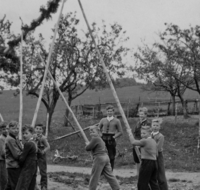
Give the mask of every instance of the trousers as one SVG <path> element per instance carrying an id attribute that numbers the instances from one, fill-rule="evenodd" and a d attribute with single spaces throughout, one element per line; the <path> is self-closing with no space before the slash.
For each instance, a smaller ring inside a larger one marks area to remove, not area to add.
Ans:
<path id="1" fill-rule="evenodd" d="M 120 190 L 120 188 L 119 183 L 118 183 L 116 178 L 113 174 L 109 159 L 108 155 L 106 154 L 101 154 L 103 155 L 98 155 L 94 157 L 92 171 L 89 186 L 89 190 L 96 190 L 98 185 L 98 181 L 100 180 L 100 176 L 103 175 L 104 175 L 110 185 L 112 189 L 113 190 Z"/>
<path id="2" fill-rule="evenodd" d="M 41 189 L 43 188 L 47 188 L 47 167 L 46 154 L 40 155 L 42 154 L 38 155 L 38 165 L 41 177 L 40 183 L 41 187 Z"/>
<path id="3" fill-rule="evenodd" d="M 7 174 L 6 165 L 5 160 L 0 160 L 0 190 L 4 190 L 6 188 L 7 182 L 7 177 L 8 179 Z"/>

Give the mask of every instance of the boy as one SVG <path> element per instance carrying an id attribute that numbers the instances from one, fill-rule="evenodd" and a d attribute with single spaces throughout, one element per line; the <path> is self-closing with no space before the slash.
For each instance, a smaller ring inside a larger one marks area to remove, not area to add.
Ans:
<path id="1" fill-rule="evenodd" d="M 98 185 L 98 182 L 100 178 L 101 174 L 103 174 L 108 181 L 112 189 L 113 190 L 120 190 L 119 184 L 118 183 L 115 177 L 112 172 L 112 170 L 104 141 L 101 139 L 99 130 L 96 126 L 92 126 L 91 128 L 90 126 L 90 135 L 92 138 L 90 142 L 86 143 L 86 150 L 92 152 L 93 160 L 93 165 L 92 172 L 89 185 L 89 190 L 96 190 Z"/>
<path id="2" fill-rule="evenodd" d="M 153 190 L 159 190 L 159 187 L 157 181 L 157 163 L 156 159 L 157 151 L 157 145 L 155 141 L 151 138 L 151 128 L 148 126 L 143 126 L 141 129 L 141 135 L 142 139 L 141 140 L 137 140 L 133 139 L 131 141 L 132 145 L 141 147 L 141 164 L 139 172 L 138 185 L 138 190 L 148 190 L 150 185 L 150 188 Z"/>
<path id="3" fill-rule="evenodd" d="M 157 177 L 160 190 L 168 190 L 167 180 L 166 179 L 164 163 L 163 153 L 164 136 L 159 132 L 160 130 L 160 126 L 162 122 L 163 121 L 159 118 L 157 118 L 152 120 L 152 135 L 151 133 L 152 138 L 156 141 L 158 149 L 157 163 L 158 165 L 158 173 Z"/>
<path id="4" fill-rule="evenodd" d="M 114 163 L 116 154 L 116 139 L 122 135 L 123 134 L 122 129 L 121 123 L 120 120 L 114 117 L 114 108 L 112 105 L 108 105 L 106 109 L 107 113 L 107 117 L 102 119 L 101 120 L 99 126 L 100 130 L 102 134 L 102 138 L 105 143 L 106 147 L 108 151 L 108 154 L 110 161 L 112 169 L 113 171 L 114 167 Z"/>
<path id="5" fill-rule="evenodd" d="M 138 112 L 139 116 L 139 120 L 136 125 L 136 126 L 133 131 L 134 138 L 137 140 L 140 140 L 141 138 L 141 130 L 142 126 L 150 126 L 151 122 L 147 119 L 147 115 L 148 109 L 146 107 L 143 107 L 139 108 Z M 136 164 L 137 172 L 137 176 L 139 175 L 140 161 L 140 157 L 139 159 L 137 153 L 136 155 L 135 147 L 133 147 L 133 157 L 134 161 Z"/>
<path id="6" fill-rule="evenodd" d="M 6 138 L 5 144 L 6 158 L 6 165 L 8 176 L 8 181 L 7 185 L 6 190 L 15 190 L 19 176 L 21 171 L 19 163 L 19 157 L 22 151 L 22 147 L 17 137 L 18 137 L 19 130 L 18 126 L 18 122 L 14 121 L 11 121 L 8 126 L 8 133 L 9 133 Z"/>
<path id="7" fill-rule="evenodd" d="M 5 141 L 7 134 L 7 128 L 6 130 L 7 123 L 5 122 L 1 122 L 0 125 L 0 190 L 4 190 L 6 186 L 7 182 L 7 173 L 6 169 L 5 154 Z"/>
<path id="8" fill-rule="evenodd" d="M 22 130 L 23 134 L 23 139 L 24 137 L 25 142 L 23 151 L 19 158 L 19 162 L 22 167 L 18 182 L 15 190 L 33 190 L 35 189 L 36 181 L 37 163 L 37 146 L 33 138 L 34 128 L 30 126 L 26 125 Z"/>
<path id="9" fill-rule="evenodd" d="M 36 124 L 35 129 L 36 135 L 36 139 L 35 139 L 37 144 L 38 150 L 37 158 L 38 160 L 38 165 L 40 172 L 41 178 L 40 182 L 41 188 L 41 190 L 47 190 L 47 185 L 48 187 L 47 180 L 47 162 L 46 153 L 50 148 L 50 146 L 48 142 L 46 137 L 43 134 L 44 130 L 44 126 L 41 124 Z"/>

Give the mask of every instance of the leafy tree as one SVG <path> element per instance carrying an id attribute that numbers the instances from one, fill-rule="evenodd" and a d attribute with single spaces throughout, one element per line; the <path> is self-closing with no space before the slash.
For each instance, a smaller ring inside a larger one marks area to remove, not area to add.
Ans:
<path id="1" fill-rule="evenodd" d="M 175 99 L 177 95 L 180 99 L 182 103 L 185 116 L 187 114 L 185 104 L 185 102 L 183 98 L 183 95 L 186 89 L 186 87 L 180 83 L 180 81 L 176 79 L 179 78 L 183 78 L 184 76 L 179 67 L 173 60 L 169 58 L 165 51 L 163 51 L 162 47 L 161 49 L 159 44 L 154 44 L 152 48 L 146 45 L 142 48 L 139 48 L 137 53 L 135 53 L 135 58 L 136 56 L 137 63 L 135 67 L 135 71 L 139 74 L 140 78 L 144 79 L 148 82 L 154 85 L 150 86 L 151 90 L 160 91 L 165 91 L 170 93 L 172 100 L 173 110 L 172 108 L 173 115 L 175 112 Z"/>
<path id="2" fill-rule="evenodd" d="M 61 91 L 66 93 L 67 99 L 70 106 L 73 100 L 85 92 L 89 88 L 94 90 L 97 86 L 106 87 L 106 78 L 102 68 L 99 62 L 98 56 L 88 33 L 80 34 L 77 29 L 79 21 L 76 17 L 76 13 L 70 13 L 65 16 L 62 16 L 59 26 L 58 32 L 58 36 L 56 40 L 49 70 L 58 83 Z M 129 48 L 125 48 L 122 44 L 129 39 L 125 37 L 125 32 L 123 31 L 121 26 L 116 23 L 107 27 L 104 22 L 102 28 L 97 27 L 95 23 L 92 25 L 94 34 L 100 51 L 111 76 L 114 74 L 119 77 L 124 75 L 126 68 L 122 58 L 127 54 Z M 45 47 L 45 41 L 41 33 L 39 39 L 35 39 L 33 35 L 28 35 L 26 45 L 23 50 L 24 58 L 24 67 L 25 89 L 28 95 L 31 95 L 35 97 L 39 97 L 39 91 L 43 77 L 44 71 L 44 67 L 38 55 L 39 51 L 45 61 L 47 60 L 48 52 Z M 59 94 L 51 79 L 47 78 L 43 97 L 42 101 L 46 108 L 49 119 L 49 126 L 50 126 L 53 113 L 60 95 Z"/>

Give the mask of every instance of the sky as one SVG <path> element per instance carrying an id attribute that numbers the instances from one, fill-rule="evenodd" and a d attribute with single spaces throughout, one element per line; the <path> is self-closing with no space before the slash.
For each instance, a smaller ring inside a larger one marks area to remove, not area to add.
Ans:
<path id="1" fill-rule="evenodd" d="M 151 44 L 158 40 L 158 33 L 164 31 L 165 27 L 164 23 L 171 23 L 179 25 L 182 28 L 186 28 L 200 24 L 200 0 L 82 0 L 82 2 L 85 12 L 90 23 L 95 22 L 100 25 L 103 19 L 108 25 L 116 22 L 122 25 L 123 29 L 127 31 L 127 36 L 131 37 L 126 45 L 130 48 L 134 48 L 135 49 L 143 43 L 140 42 L 145 40 L 146 44 Z M 21 23 L 19 17 L 21 17 L 24 23 L 29 25 L 33 19 L 36 19 L 39 15 L 39 7 L 47 4 L 47 0 L 0 0 L 0 18 L 2 18 L 5 14 L 8 19 L 13 22 L 12 28 L 11 30 L 15 33 L 20 33 Z M 80 20 L 80 28 L 85 31 L 87 31 L 86 25 L 83 19 L 81 11 L 77 0 L 67 0 L 63 12 L 65 14 L 76 11 L 77 12 L 77 16 Z M 57 20 L 59 11 L 53 15 L 52 19 L 48 21 L 44 20 L 43 24 L 36 29 L 35 34 L 42 33 L 46 37 L 47 41 L 52 33 L 51 30 L 54 26 Z"/>

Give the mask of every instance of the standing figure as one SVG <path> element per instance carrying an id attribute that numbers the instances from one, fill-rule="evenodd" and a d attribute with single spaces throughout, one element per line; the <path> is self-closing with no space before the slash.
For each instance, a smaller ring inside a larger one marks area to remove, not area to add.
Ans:
<path id="1" fill-rule="evenodd" d="M 100 134 L 99 128 L 95 126 L 91 126 L 93 127 L 90 127 L 90 135 L 92 138 L 90 142 L 86 143 L 86 149 L 87 151 L 91 151 L 93 158 L 93 163 L 92 172 L 89 185 L 89 190 L 96 190 L 98 185 L 99 180 L 101 175 L 104 175 L 107 180 L 109 183 L 112 189 L 113 190 L 120 190 L 120 187 L 115 176 L 113 174 L 106 148 L 104 141 L 101 139 Z"/>
<path id="2" fill-rule="evenodd" d="M 141 130 L 142 126 L 150 126 L 151 124 L 147 117 L 147 115 L 148 109 L 145 107 L 141 107 L 143 108 L 139 108 L 138 115 L 139 113 L 139 121 L 137 123 L 135 128 L 133 129 L 133 133 L 134 137 L 136 140 L 140 140 L 141 138 Z M 136 153 L 135 149 L 135 145 L 133 148 L 133 158 L 136 165 L 137 171 L 137 176 L 139 175 L 140 163 L 140 159 Z M 140 150 L 139 148 L 138 150 Z"/>
<path id="3" fill-rule="evenodd" d="M 7 123 L 5 122 L 1 122 L 0 125 L 0 190 L 4 190 L 6 188 L 7 182 L 7 172 L 6 168 L 5 153 L 5 140 L 7 135 L 7 131 L 6 126 L 7 128 Z"/>
<path id="4" fill-rule="evenodd" d="M 108 156 L 109 156 L 112 169 L 113 171 L 114 167 L 114 163 L 116 154 L 116 139 L 122 135 L 123 134 L 122 129 L 121 123 L 120 120 L 114 117 L 114 107 L 111 105 L 110 105 L 106 107 L 107 113 L 107 117 L 102 119 L 101 120 L 99 126 L 100 130 L 102 134 L 102 138 L 105 143 L 106 147 L 108 151 Z"/>
<path id="5" fill-rule="evenodd" d="M 21 171 L 17 185 L 15 190 L 34 190 L 35 188 L 36 182 L 37 164 L 37 146 L 35 142 L 33 137 L 34 129 L 33 127 L 26 125 L 22 130 L 24 140 L 25 140 L 24 148 L 19 158 L 19 162 L 22 169 L 21 170 Z"/>
<path id="6" fill-rule="evenodd" d="M 167 180 L 166 178 L 165 171 L 164 160 L 163 153 L 164 137 L 160 132 L 160 128 L 162 121 L 162 119 L 160 118 L 156 118 L 152 120 L 152 131 L 151 135 L 154 140 L 156 141 L 158 149 L 157 163 L 158 165 L 158 173 L 157 178 L 158 176 L 158 182 L 160 190 L 168 190 Z"/>
<path id="7" fill-rule="evenodd" d="M 141 129 L 141 135 L 142 139 L 140 140 L 131 139 L 132 146 L 133 145 L 142 147 L 141 148 L 141 164 L 139 172 L 138 183 L 138 190 L 149 190 L 149 186 L 151 190 L 159 190 L 159 188 L 157 178 L 157 174 L 158 168 L 156 159 L 157 153 L 157 145 L 155 141 L 151 138 L 151 130 L 150 126 L 143 126 Z"/>
<path id="8" fill-rule="evenodd" d="M 15 190 L 18 180 L 21 170 L 19 163 L 19 156 L 21 155 L 22 151 L 22 147 L 20 141 L 19 142 L 18 137 L 19 131 L 18 122 L 14 121 L 11 121 L 8 126 L 8 133 L 9 133 L 6 138 L 5 146 L 6 156 L 6 165 L 8 176 L 8 182 L 6 188 L 6 190 Z"/>
<path id="9" fill-rule="evenodd" d="M 48 142 L 46 137 L 43 135 L 44 131 L 44 126 L 41 124 L 36 124 L 35 127 L 36 137 L 35 139 L 37 144 L 38 150 L 37 158 L 38 160 L 38 165 L 41 177 L 40 183 L 41 187 L 41 190 L 47 190 L 48 183 L 47 174 L 47 160 L 46 153 L 50 148 L 50 146 Z"/>

